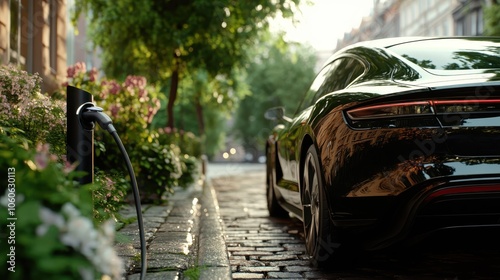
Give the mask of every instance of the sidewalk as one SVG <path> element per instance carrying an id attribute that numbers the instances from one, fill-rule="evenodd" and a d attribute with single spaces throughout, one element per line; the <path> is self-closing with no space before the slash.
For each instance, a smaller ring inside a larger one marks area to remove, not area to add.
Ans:
<path id="1" fill-rule="evenodd" d="M 146 279 L 231 279 L 231 270 L 222 231 L 215 192 L 208 178 L 203 177 L 200 182 L 186 189 L 178 188 L 173 196 L 169 197 L 167 205 L 142 205 L 144 226 L 146 234 L 147 252 L 147 272 Z M 124 260 L 127 275 L 122 279 L 140 280 L 140 244 L 137 224 L 135 207 L 131 206 L 122 211 L 122 215 L 126 218 L 131 218 L 132 222 L 118 230 L 115 247 L 119 256 Z"/>

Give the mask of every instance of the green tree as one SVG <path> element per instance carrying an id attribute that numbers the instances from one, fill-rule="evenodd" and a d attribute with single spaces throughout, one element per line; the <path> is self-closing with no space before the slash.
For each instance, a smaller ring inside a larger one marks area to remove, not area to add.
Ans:
<path id="1" fill-rule="evenodd" d="M 484 19 L 485 23 L 484 28 L 484 35 L 491 36 L 500 36 L 500 1 L 498 0 L 490 0 L 490 5 L 488 5 L 483 8 L 484 10 Z"/>
<path id="2" fill-rule="evenodd" d="M 203 152 L 209 156 L 211 156 L 221 148 L 224 143 L 226 131 L 226 124 L 241 98 L 249 93 L 245 79 L 244 81 L 245 74 L 237 69 L 233 69 L 232 80 L 224 75 L 219 75 L 211 78 L 207 71 L 200 69 L 190 71 L 190 75 L 185 77 L 181 82 L 179 86 L 179 96 L 174 111 L 176 116 L 175 127 L 184 131 L 189 131 L 199 135 L 203 143 Z M 167 122 L 166 114 L 156 114 L 153 125 L 155 127 L 164 127 Z"/>
<path id="3" fill-rule="evenodd" d="M 102 56 L 104 69 L 107 75 L 113 77 L 121 77 L 126 74 L 145 75 L 151 82 L 166 85 L 166 79 L 170 78 L 167 108 L 168 120 L 167 127 L 174 128 L 174 105 L 180 80 L 187 75 L 186 70 L 194 67 L 205 70 L 213 78 L 221 74 L 230 75 L 234 67 L 240 66 L 245 62 L 247 48 L 257 43 L 262 32 L 268 29 L 268 20 L 279 13 L 286 18 L 290 18 L 301 0 L 265 0 L 245 1 L 223 0 L 119 0 L 115 1 L 93 0 L 78 0 L 76 4 L 75 20 L 82 11 L 91 15 L 91 35 L 95 45 L 101 47 L 103 51 Z"/>
<path id="4" fill-rule="evenodd" d="M 265 111 L 271 107 L 284 106 L 289 115 L 294 114 L 311 83 L 314 77 L 316 58 L 310 47 L 297 44 L 287 44 L 281 39 L 274 38 L 267 44 L 261 46 L 248 68 L 248 75 L 247 79 L 251 94 L 245 97 L 241 102 L 235 117 L 234 130 L 246 151 L 253 154 L 255 160 L 263 151 L 265 141 L 275 124 L 264 118 Z"/>

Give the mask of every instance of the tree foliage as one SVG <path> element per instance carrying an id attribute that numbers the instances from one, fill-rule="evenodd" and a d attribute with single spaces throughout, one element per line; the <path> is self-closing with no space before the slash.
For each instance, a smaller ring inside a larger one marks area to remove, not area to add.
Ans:
<path id="1" fill-rule="evenodd" d="M 288 45 L 280 39 L 275 38 L 267 44 L 261 46 L 253 61 L 249 66 L 247 80 L 251 94 L 245 97 L 241 102 L 237 112 L 234 127 L 235 132 L 246 150 L 254 155 L 254 160 L 264 149 L 265 140 L 275 124 L 264 118 L 265 111 L 271 107 L 284 106 L 289 115 L 293 115 L 314 77 L 316 59 L 314 54 L 309 47 L 295 44 Z"/>
<path id="2" fill-rule="evenodd" d="M 490 5 L 484 7 L 484 18 L 485 22 L 484 29 L 484 35 L 491 36 L 500 36 L 500 1 L 496 0 L 492 0 L 490 1 Z"/>
<path id="3" fill-rule="evenodd" d="M 103 67 L 107 75 L 113 77 L 122 77 L 127 74 L 144 75 L 153 83 L 167 84 L 166 79 L 170 78 L 169 102 L 167 107 L 169 128 L 174 126 L 173 108 L 177 95 L 177 88 L 181 79 L 187 75 L 187 69 L 204 69 L 210 77 L 216 77 L 221 74 L 230 75 L 233 68 L 242 65 L 246 57 L 247 48 L 256 44 L 263 30 L 267 30 L 269 19 L 279 13 L 290 18 L 301 0 L 263 0 L 245 1 L 223 0 L 214 1 L 210 0 L 119 0 L 115 1 L 97 0 L 81 0 L 76 2 L 75 20 L 82 11 L 91 15 L 91 36 L 95 44 L 102 48 Z"/>
<path id="4" fill-rule="evenodd" d="M 250 94 L 245 79 L 244 81 L 245 73 L 237 69 L 233 70 L 232 79 L 228 79 L 223 75 L 219 75 L 214 78 L 210 78 L 209 74 L 202 69 L 192 72 L 182 80 L 179 86 L 179 95 L 174 112 L 177 117 L 175 121 L 175 127 L 181 131 L 189 131 L 201 136 L 202 140 L 203 152 L 210 157 L 223 147 L 227 130 L 227 123 L 238 103 L 244 96 Z M 153 122 L 153 127 L 164 127 L 167 122 L 166 114 L 158 113 Z"/>

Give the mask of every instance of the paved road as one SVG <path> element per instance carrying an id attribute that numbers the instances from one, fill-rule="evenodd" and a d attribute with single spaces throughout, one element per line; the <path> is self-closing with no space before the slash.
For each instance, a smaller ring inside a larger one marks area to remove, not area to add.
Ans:
<path id="1" fill-rule="evenodd" d="M 471 279 L 500 279 L 500 235 L 489 234 L 489 236 L 467 236 L 454 239 L 446 238 L 436 238 L 433 242 L 400 252 L 379 252 L 364 256 L 348 267 L 335 268 L 329 271 L 315 269 L 309 265 L 309 258 L 305 252 L 302 230 L 302 223 L 296 219 L 275 219 L 268 216 L 265 200 L 264 165 L 242 165 L 230 163 L 228 164 L 209 164 L 208 174 L 216 191 L 232 273 L 233 279 L 261 279 L 265 278 L 282 279 L 288 278 L 301 279 Z"/>

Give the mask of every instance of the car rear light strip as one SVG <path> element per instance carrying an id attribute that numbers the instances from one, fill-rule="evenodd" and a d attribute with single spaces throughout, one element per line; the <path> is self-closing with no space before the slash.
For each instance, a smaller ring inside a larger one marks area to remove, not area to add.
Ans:
<path id="1" fill-rule="evenodd" d="M 472 100 L 443 100 L 417 101 L 393 103 L 367 106 L 353 109 L 347 111 L 347 115 L 353 120 L 365 120 L 385 118 L 417 116 L 425 116 L 437 114 L 456 113 L 463 113 L 500 112 L 500 99 L 476 99 Z"/>

